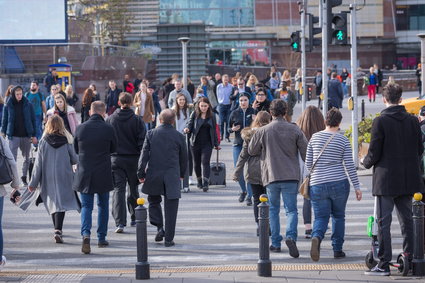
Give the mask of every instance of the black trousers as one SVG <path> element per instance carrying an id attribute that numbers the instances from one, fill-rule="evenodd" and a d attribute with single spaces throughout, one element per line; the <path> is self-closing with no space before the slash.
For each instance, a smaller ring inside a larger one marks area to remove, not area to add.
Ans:
<path id="1" fill-rule="evenodd" d="M 253 206 L 255 222 L 258 223 L 258 206 L 260 203 L 259 197 L 263 194 L 266 194 L 266 189 L 264 186 L 257 184 L 251 184 L 253 199 Z"/>
<path id="2" fill-rule="evenodd" d="M 408 254 L 410 258 L 413 256 L 413 229 L 412 206 L 412 195 L 404 195 L 402 196 L 377 196 L 378 200 L 377 214 L 378 222 L 378 232 L 379 250 L 378 255 L 379 261 L 378 266 L 381 268 L 387 268 L 392 258 L 392 254 L 391 233 L 390 231 L 392 219 L 392 212 L 395 205 L 403 239 L 403 251 Z"/>
<path id="3" fill-rule="evenodd" d="M 192 152 L 194 164 L 194 168 L 195 172 L 197 178 L 201 178 L 202 176 L 209 179 L 210 175 L 210 161 L 212 153 L 213 147 L 209 144 L 207 144 L 201 145 L 196 144 L 192 146 Z M 201 167 L 202 165 L 202 169 L 201 171 Z"/>
<path id="4" fill-rule="evenodd" d="M 65 212 L 57 212 L 50 215 L 52 216 L 52 220 L 54 225 L 54 229 L 57 230 L 62 231 L 63 225 L 65 214 Z"/>
<path id="5" fill-rule="evenodd" d="M 165 241 L 169 242 L 173 240 L 175 235 L 175 231 L 179 200 L 180 199 L 169 199 L 164 195 L 164 205 L 165 223 L 165 227 L 164 225 L 164 221 L 161 204 L 162 200 L 162 195 L 155 196 L 150 194 L 148 197 L 149 206 L 148 210 L 149 214 L 149 220 L 151 224 L 155 226 L 159 229 L 164 227 L 165 232 Z"/>
<path id="6" fill-rule="evenodd" d="M 139 199 L 137 171 L 139 156 L 121 156 L 114 156 L 111 158 L 112 164 L 112 173 L 114 185 L 112 204 L 112 215 L 114 218 L 116 225 L 122 225 L 126 226 L 127 222 L 127 214 L 126 210 L 127 208 L 131 216 L 131 221 L 135 221 L 135 209 L 137 206 L 137 197 Z M 127 182 L 129 190 L 126 198 Z"/>
<path id="7" fill-rule="evenodd" d="M 305 199 L 304 197 L 303 210 L 303 216 L 304 224 L 311 224 L 312 222 L 312 210 L 311 201 L 309 199 Z"/>

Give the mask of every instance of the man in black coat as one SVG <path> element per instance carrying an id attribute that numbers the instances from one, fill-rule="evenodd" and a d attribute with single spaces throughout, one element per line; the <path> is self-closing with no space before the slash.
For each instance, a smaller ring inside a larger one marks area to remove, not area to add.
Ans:
<path id="1" fill-rule="evenodd" d="M 179 199 L 181 196 L 181 181 L 184 177 L 187 166 L 187 148 L 184 136 L 176 130 L 173 126 L 175 119 L 175 112 L 169 109 L 162 111 L 159 117 L 161 125 L 154 129 L 149 131 L 145 139 L 141 156 L 139 160 L 138 173 L 137 173 L 139 180 L 143 185 L 142 192 L 148 195 L 149 209 L 149 219 L 151 224 L 157 227 L 158 232 L 155 238 L 157 242 L 162 241 L 165 235 L 165 246 L 169 247 L 174 245 L 174 238 Z M 164 195 L 165 231 L 161 205 L 162 200 L 161 195 Z"/>
<path id="2" fill-rule="evenodd" d="M 332 107 L 339 108 L 337 109 L 342 108 L 342 102 L 344 97 L 342 85 L 340 81 L 338 80 L 336 71 L 331 74 L 331 78 L 328 83 L 328 94 L 329 98 L 328 103 L 328 109 L 331 109 Z"/>
<path id="3" fill-rule="evenodd" d="M 117 88 L 116 83 L 114 80 L 110 80 L 109 83 L 109 87 L 106 93 L 106 99 L 105 97 L 106 107 L 106 111 L 108 115 L 112 115 L 113 114 L 115 110 L 119 108 L 118 101 L 119 94 L 123 91 L 122 90 Z"/>
<path id="4" fill-rule="evenodd" d="M 112 204 L 112 216 L 114 217 L 116 226 L 115 233 L 122 233 L 127 223 L 126 206 L 126 202 L 131 218 L 131 226 L 136 226 L 135 210 L 139 196 L 138 189 L 137 166 L 146 133 L 145 125 L 140 116 L 137 116 L 131 108 L 133 100 L 132 95 L 126 92 L 122 92 L 119 97 L 119 101 L 120 109 L 118 109 L 110 116 L 105 121 L 114 128 L 118 140 L 116 152 L 111 155 L 113 181 L 114 183 L 114 190 Z M 126 200 L 126 186 L 127 182 L 129 186 L 129 192 Z"/>
<path id="5" fill-rule="evenodd" d="M 82 206 L 81 215 L 82 226 L 80 231 L 83 238 L 82 252 L 86 254 L 90 253 L 90 232 L 92 224 L 92 214 L 94 198 L 94 194 L 98 194 L 98 225 L 97 234 L 99 247 L 104 247 L 109 244 L 106 240 L 109 210 L 109 193 L 113 188 L 111 165 L 111 154 L 116 151 L 117 139 L 113 127 L 105 122 L 104 118 L 106 111 L 106 107 L 104 103 L 100 101 L 96 101 L 91 104 L 90 115 L 90 119 L 77 127 L 74 141 L 74 145 L 76 152 L 79 156 L 79 163 L 73 186 L 74 190 L 80 192 L 80 197 Z"/>
<path id="6" fill-rule="evenodd" d="M 413 253 L 413 231 L 412 208 L 412 197 L 415 192 L 423 192 L 424 188 L 420 170 L 420 161 L 424 150 L 419 123 L 417 118 L 407 113 L 405 107 L 399 104 L 401 100 L 402 90 L 398 84 L 386 86 L 383 90 L 383 100 L 387 107 L 382 111 L 380 116 L 374 119 L 372 126 L 370 147 L 368 153 L 362 162 L 367 169 L 373 167 L 373 194 L 377 199 L 378 238 L 379 242 L 379 264 L 366 274 L 371 275 L 390 275 L 389 264 L 392 258 L 391 236 L 390 232 L 392 212 L 395 204 L 403 237 L 403 250 L 411 260 Z"/>

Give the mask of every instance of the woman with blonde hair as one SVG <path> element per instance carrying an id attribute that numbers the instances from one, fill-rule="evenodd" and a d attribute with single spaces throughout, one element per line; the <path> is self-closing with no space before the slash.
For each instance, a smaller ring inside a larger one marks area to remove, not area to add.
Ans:
<path id="1" fill-rule="evenodd" d="M 77 196 L 72 187 L 73 181 L 73 165 L 77 164 L 78 158 L 73 145 L 73 137 L 65 128 L 63 120 L 57 115 L 53 115 L 48 119 L 43 136 L 39 143 L 37 156 L 28 189 L 33 192 L 37 187 L 40 187 L 40 196 L 48 213 L 51 215 L 54 227 L 54 241 L 57 243 L 63 243 L 62 233 L 63 223 L 66 211 L 75 210 L 80 211 L 81 206 Z"/>
<path id="2" fill-rule="evenodd" d="M 60 94 L 56 94 L 54 97 L 54 107 L 48 110 L 46 114 L 47 118 L 53 115 L 57 115 L 61 117 L 63 120 L 65 127 L 67 131 L 74 135 L 77 127 L 79 123 L 76 116 L 76 112 L 74 108 L 71 106 L 67 105 L 66 101 L 64 96 Z"/>
<path id="3" fill-rule="evenodd" d="M 296 92 L 297 96 L 297 102 L 300 103 L 301 99 L 302 80 L 302 75 L 301 68 L 298 68 L 296 74 L 294 78 L 295 82 L 295 86 L 294 88 Z"/>
<path id="4" fill-rule="evenodd" d="M 152 123 L 155 119 L 155 113 L 153 99 L 152 95 L 147 91 L 147 86 L 146 82 L 142 82 L 139 86 L 139 91 L 135 94 L 134 101 L 134 105 L 136 108 L 135 114 L 141 116 L 145 124 L 146 130 L 150 130 Z"/>
<path id="5" fill-rule="evenodd" d="M 251 89 L 251 93 L 254 93 L 255 91 L 255 85 L 259 83 L 259 82 L 258 78 L 254 75 L 252 74 L 249 78 L 246 85 L 248 87 Z"/>
<path id="6" fill-rule="evenodd" d="M 326 128 L 325 123 L 323 116 L 321 112 L 318 107 L 312 106 L 308 106 L 301 115 L 298 119 L 296 123 L 300 128 L 308 141 L 311 139 L 312 135 L 318 132 L 322 131 Z M 304 198 L 303 209 L 303 216 L 305 228 L 305 238 L 311 238 L 312 230 L 312 220 L 311 201 Z M 300 182 L 304 179 L 303 175 L 307 175 L 307 172 L 304 172 L 304 165 L 301 158 L 300 160 L 302 163 L 300 167 L 303 174 L 301 174 L 302 179 Z"/>
<path id="7" fill-rule="evenodd" d="M 78 97 L 75 93 L 73 89 L 72 85 L 67 85 L 65 89 L 66 100 L 67 104 L 73 107 L 74 107 L 77 101 L 78 101 Z"/>
<path id="8" fill-rule="evenodd" d="M 252 156 L 248 154 L 248 146 L 251 139 L 257 129 L 266 125 L 271 122 L 271 116 L 268 112 L 264 111 L 260 111 L 256 116 L 250 127 L 243 129 L 241 133 L 243 140 L 243 145 L 242 150 L 237 161 L 235 171 L 233 175 L 233 180 L 238 181 L 243 174 L 247 183 L 251 185 L 254 205 L 253 204 L 255 222 L 257 223 L 257 237 L 259 232 L 258 227 L 258 204 L 260 203 L 259 198 L 261 194 L 266 194 L 266 188 L 263 186 L 261 176 L 260 155 L 256 156 Z M 244 171 L 244 166 L 247 168 Z"/>
<path id="9" fill-rule="evenodd" d="M 281 85 L 284 82 L 286 82 L 286 85 L 289 89 L 291 85 L 291 75 L 289 71 L 290 70 L 285 70 L 282 75 L 281 80 Z"/>

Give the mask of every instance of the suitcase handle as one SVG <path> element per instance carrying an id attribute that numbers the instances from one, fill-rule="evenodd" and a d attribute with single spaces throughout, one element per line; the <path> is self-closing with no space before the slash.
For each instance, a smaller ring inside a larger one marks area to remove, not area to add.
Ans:
<path id="1" fill-rule="evenodd" d="M 220 150 L 216 149 L 217 153 L 216 162 L 216 169 L 218 172 L 219 164 L 219 151 Z"/>

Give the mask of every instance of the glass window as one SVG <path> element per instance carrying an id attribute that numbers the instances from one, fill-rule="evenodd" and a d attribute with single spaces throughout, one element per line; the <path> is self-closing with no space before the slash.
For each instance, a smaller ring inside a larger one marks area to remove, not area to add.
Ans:
<path id="1" fill-rule="evenodd" d="M 406 30 L 420 30 L 424 28 L 425 20 L 425 5 L 398 5 L 396 11 L 396 20 L 397 30 L 403 31 Z"/>
<path id="2" fill-rule="evenodd" d="M 172 24 L 183 23 L 189 23 L 199 21 L 212 25 L 220 27 L 225 26 L 253 26 L 254 22 L 254 0 L 213 0 L 209 1 L 189 0 L 160 0 L 160 23 L 168 23 Z"/>
<path id="3" fill-rule="evenodd" d="M 259 66 L 270 65 L 270 49 L 267 45 L 267 41 L 252 40 L 250 41 L 213 41 L 208 43 L 207 46 L 209 49 L 209 63 L 219 65 L 245 65 L 252 66 L 254 65 Z"/>

